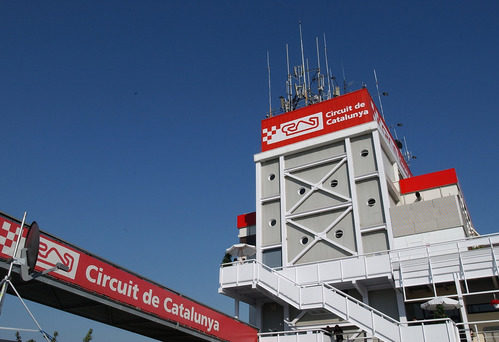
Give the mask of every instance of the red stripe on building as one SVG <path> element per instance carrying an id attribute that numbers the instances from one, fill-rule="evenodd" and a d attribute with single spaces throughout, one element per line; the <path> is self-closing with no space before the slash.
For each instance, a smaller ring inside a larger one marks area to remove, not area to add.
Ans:
<path id="1" fill-rule="evenodd" d="M 256 225 L 256 212 L 251 212 L 253 213 L 248 213 L 240 215 L 237 218 L 237 227 L 238 229 L 243 228 L 250 226 Z"/>
<path id="2" fill-rule="evenodd" d="M 403 194 L 430 189 L 452 184 L 457 184 L 458 182 L 456 172 L 454 168 L 450 169 L 422 175 L 400 180 L 400 190 L 401 194 Z"/>

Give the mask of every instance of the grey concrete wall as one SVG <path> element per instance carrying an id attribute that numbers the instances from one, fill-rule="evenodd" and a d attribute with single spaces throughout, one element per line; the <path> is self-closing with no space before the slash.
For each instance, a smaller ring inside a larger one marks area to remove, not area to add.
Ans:
<path id="1" fill-rule="evenodd" d="M 462 220 L 461 211 L 458 206 L 456 196 L 446 196 L 448 197 L 439 198 L 428 201 L 421 201 L 401 206 L 391 207 L 390 212 L 392 223 L 394 237 L 398 237 L 420 233 L 455 227 L 462 226 Z"/>

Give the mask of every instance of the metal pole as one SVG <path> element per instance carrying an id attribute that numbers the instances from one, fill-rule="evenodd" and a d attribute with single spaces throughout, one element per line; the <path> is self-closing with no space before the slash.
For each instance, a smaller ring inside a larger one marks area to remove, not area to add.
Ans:
<path id="1" fill-rule="evenodd" d="M 23 217 L 18 237 L 16 243 L 13 255 L 12 256 L 12 260 L 10 264 L 8 272 L 2 281 L 2 287 L 0 291 L 0 313 L 2 306 L 3 302 L 5 293 L 6 292 L 13 267 L 20 242 L 22 235 L 24 225 L 27 213 L 25 210 Z"/>

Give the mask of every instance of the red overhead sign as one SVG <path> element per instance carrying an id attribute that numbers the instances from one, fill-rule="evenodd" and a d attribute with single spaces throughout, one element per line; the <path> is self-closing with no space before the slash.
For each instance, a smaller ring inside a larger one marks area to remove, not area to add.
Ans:
<path id="1" fill-rule="evenodd" d="M 66 283 L 74 285 L 87 291 L 139 309 L 146 312 L 214 337 L 227 341 L 257 342 L 257 330 L 233 318 L 198 303 L 183 296 L 84 252 L 68 244 L 42 233 L 40 237 L 40 246 L 38 260 L 35 269 L 39 271 L 53 267 L 58 261 L 68 266 L 69 272 L 55 271 L 50 275 Z M 20 227 L 19 223 L 0 216 L 0 258 L 5 260 L 12 257 Z M 26 227 L 23 232 L 24 237 L 27 232 Z"/>
<path id="2" fill-rule="evenodd" d="M 366 89 L 362 89 L 322 102 L 304 107 L 297 110 L 262 120 L 262 151 L 266 151 L 315 137 L 374 121 L 378 123 L 382 138 L 397 158 L 407 177 L 411 175 L 409 168 L 396 145 L 383 119 L 379 114 L 371 97 Z"/>
<path id="3" fill-rule="evenodd" d="M 297 110 L 266 119 L 262 121 L 262 151 L 265 151 L 314 137 L 333 132 L 368 122 L 373 121 L 373 112 L 369 104 L 371 99 L 366 89 L 362 89 L 357 91 L 322 102 L 304 107 Z"/>

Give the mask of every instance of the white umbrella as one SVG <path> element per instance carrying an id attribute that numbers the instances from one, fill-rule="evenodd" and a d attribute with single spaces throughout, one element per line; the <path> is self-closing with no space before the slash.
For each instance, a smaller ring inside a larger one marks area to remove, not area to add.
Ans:
<path id="1" fill-rule="evenodd" d="M 240 258 L 244 256 L 248 257 L 253 255 L 256 254 L 256 250 L 255 246 L 249 245 L 244 243 L 240 243 L 234 245 L 227 249 L 226 248 L 226 253 L 230 254 L 231 256 Z"/>
<path id="2" fill-rule="evenodd" d="M 436 297 L 420 305 L 421 308 L 425 310 L 433 311 L 437 310 L 437 306 L 440 305 L 442 306 L 444 310 L 449 310 L 456 309 L 461 307 L 461 304 L 457 301 L 453 299 L 445 297 Z"/>

